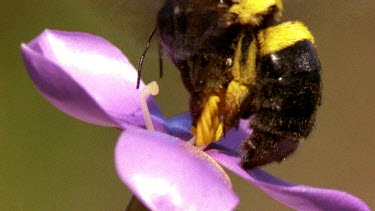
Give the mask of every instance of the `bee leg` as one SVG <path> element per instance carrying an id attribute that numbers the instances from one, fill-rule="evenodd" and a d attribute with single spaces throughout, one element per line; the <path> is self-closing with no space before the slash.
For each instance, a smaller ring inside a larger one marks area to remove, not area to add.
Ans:
<path id="1" fill-rule="evenodd" d="M 242 84 L 239 82 L 235 81 L 231 81 L 228 86 L 225 97 L 225 106 L 224 110 L 226 111 L 224 115 L 223 121 L 224 123 L 224 131 L 227 131 L 233 127 L 238 127 L 239 120 L 243 117 L 245 111 L 250 108 L 250 106 L 251 100 L 247 100 L 250 95 L 250 87 Z M 247 105 L 247 101 L 248 103 L 250 105 Z"/>
<path id="2" fill-rule="evenodd" d="M 233 77 L 229 84 L 227 88 L 225 99 L 225 104 L 224 111 L 225 109 L 224 120 L 224 131 L 226 131 L 233 127 L 238 127 L 238 123 L 241 118 L 247 117 L 252 113 L 251 108 L 251 92 L 255 84 L 256 72 L 256 61 L 258 49 L 255 37 L 253 36 L 251 32 L 245 32 L 239 40 L 237 45 L 232 68 L 231 69 L 231 73 Z"/>
<path id="3" fill-rule="evenodd" d="M 272 132 L 266 132 L 259 128 L 253 128 L 253 133 L 247 139 L 243 141 L 241 148 L 241 164 L 244 168 L 249 169 L 266 164 L 272 162 L 280 162 L 284 160 L 288 155 L 294 152 L 297 148 L 299 144 L 298 139 L 286 136 L 281 136 L 277 134 L 273 134 Z"/>
<path id="4" fill-rule="evenodd" d="M 191 130 L 191 133 L 196 136 L 195 141 L 195 145 L 198 147 L 202 146 L 207 145 L 214 141 L 218 141 L 223 135 L 223 124 L 219 121 L 222 114 L 222 105 L 224 92 L 223 90 L 218 93 L 213 93 L 205 96 L 203 100 L 193 101 L 194 102 L 199 102 L 194 105 L 197 106 L 203 106 L 195 123 Z M 198 112 L 194 113 L 197 117 Z M 193 118 L 195 117 L 193 113 Z"/>

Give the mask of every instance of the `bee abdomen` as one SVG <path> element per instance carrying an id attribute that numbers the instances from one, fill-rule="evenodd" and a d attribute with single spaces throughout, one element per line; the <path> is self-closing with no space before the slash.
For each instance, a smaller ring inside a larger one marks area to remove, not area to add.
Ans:
<path id="1" fill-rule="evenodd" d="M 280 162 L 297 148 L 300 139 L 306 138 L 313 127 L 317 107 L 320 103 L 321 93 L 320 63 L 313 45 L 310 40 L 304 39 L 291 44 L 280 50 L 260 56 L 255 87 L 253 94 L 253 103 L 254 115 L 253 120 L 250 126 L 253 130 L 252 135 L 243 142 L 242 149 L 242 164 L 246 169 L 276 161 Z"/>
<path id="2" fill-rule="evenodd" d="M 281 162 L 286 157 L 292 153 L 297 149 L 299 142 L 291 137 L 285 136 L 261 129 L 254 127 L 253 130 L 252 135 L 243 141 L 241 147 L 241 164 L 244 168 L 249 169 L 266 164 L 273 162 Z"/>
<path id="3" fill-rule="evenodd" d="M 308 40 L 300 41 L 277 52 L 261 57 L 260 68 L 258 71 L 254 94 L 253 103 L 255 110 L 255 122 L 262 128 L 280 133 L 289 133 L 301 136 L 306 137 L 311 129 L 314 119 L 316 109 L 320 102 L 321 96 L 320 64 L 313 46 Z"/>

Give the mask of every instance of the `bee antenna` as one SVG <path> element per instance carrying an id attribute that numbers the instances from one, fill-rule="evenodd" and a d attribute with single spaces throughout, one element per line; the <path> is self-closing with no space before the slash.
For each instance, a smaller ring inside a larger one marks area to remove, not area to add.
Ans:
<path id="1" fill-rule="evenodd" d="M 156 26 L 150 35 L 147 42 L 146 47 L 143 53 L 140 58 L 138 66 L 138 74 L 136 88 L 139 89 L 140 81 L 141 77 L 141 73 L 142 67 L 145 57 L 146 54 L 150 46 L 152 38 L 155 33 L 157 29 L 157 28 Z"/>
<path id="2" fill-rule="evenodd" d="M 162 78 L 163 76 L 163 48 L 160 42 L 159 43 L 158 47 L 159 59 L 159 78 Z"/>

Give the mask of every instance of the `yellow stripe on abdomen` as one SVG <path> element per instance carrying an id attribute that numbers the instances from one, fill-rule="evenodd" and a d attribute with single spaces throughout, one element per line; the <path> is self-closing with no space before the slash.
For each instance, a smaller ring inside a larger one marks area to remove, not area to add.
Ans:
<path id="1" fill-rule="evenodd" d="M 300 41 L 307 40 L 314 44 L 314 37 L 308 29 L 302 22 L 297 21 L 295 22 L 287 22 L 277 25 L 269 27 L 260 31 L 257 36 L 260 47 L 260 52 L 261 56 L 267 55 L 281 50 L 287 47 L 291 46 Z"/>

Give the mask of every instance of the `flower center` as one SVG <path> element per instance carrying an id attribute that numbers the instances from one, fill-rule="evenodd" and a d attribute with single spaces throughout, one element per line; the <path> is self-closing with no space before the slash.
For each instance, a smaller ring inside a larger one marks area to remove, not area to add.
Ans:
<path id="1" fill-rule="evenodd" d="M 223 109 L 222 109 L 224 101 L 225 90 L 224 89 L 206 96 L 206 102 L 201 115 L 197 122 L 197 126 L 191 128 L 191 132 L 194 136 L 188 143 L 197 147 L 203 150 L 204 148 L 212 142 L 215 142 L 221 139 L 223 135 L 223 124 L 220 118 L 223 114 Z M 155 131 L 152 121 L 151 116 L 147 103 L 147 99 L 150 94 L 154 96 L 159 93 L 159 89 L 158 84 L 154 81 L 150 82 L 152 83 L 147 84 L 141 92 L 141 107 L 146 128 L 148 130 Z"/>

